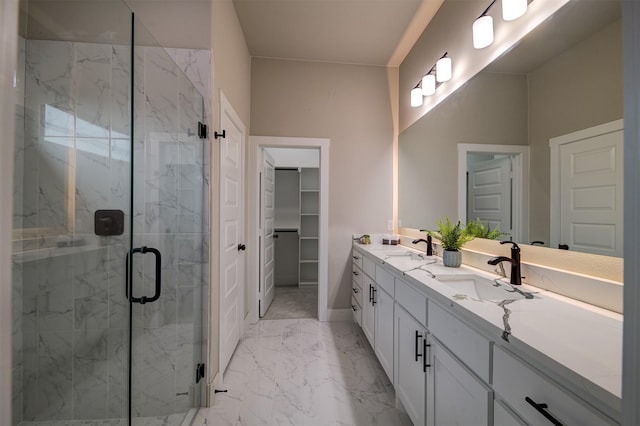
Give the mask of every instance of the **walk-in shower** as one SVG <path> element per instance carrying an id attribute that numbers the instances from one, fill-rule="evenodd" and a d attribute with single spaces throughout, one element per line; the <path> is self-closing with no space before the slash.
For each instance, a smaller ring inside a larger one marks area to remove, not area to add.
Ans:
<path id="1" fill-rule="evenodd" d="M 204 321 L 209 282 L 209 147 L 205 134 L 205 99 L 164 48 L 159 45 L 123 2 L 115 1 L 87 1 L 27 0 L 21 4 L 18 69 L 14 80 L 16 112 L 13 236 L 13 425 L 122 425 L 181 424 L 202 401 L 205 339 Z"/>

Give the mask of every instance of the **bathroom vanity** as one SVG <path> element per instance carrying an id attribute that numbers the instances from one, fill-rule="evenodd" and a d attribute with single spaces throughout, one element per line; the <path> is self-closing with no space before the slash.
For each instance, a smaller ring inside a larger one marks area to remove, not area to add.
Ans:
<path id="1" fill-rule="evenodd" d="M 361 327 L 395 389 L 397 402 L 408 414 L 414 425 L 514 425 L 519 424 L 608 425 L 619 424 L 621 416 L 622 315 L 524 284 L 514 289 L 506 278 L 464 265 L 460 268 L 445 268 L 440 259 L 405 247 L 378 244 L 362 245 L 354 243 L 352 254 L 352 306 L 354 319 Z"/>

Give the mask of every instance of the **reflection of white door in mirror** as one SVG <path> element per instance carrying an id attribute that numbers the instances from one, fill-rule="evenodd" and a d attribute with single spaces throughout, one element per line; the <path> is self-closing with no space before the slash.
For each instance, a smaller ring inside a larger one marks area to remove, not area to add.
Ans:
<path id="1" fill-rule="evenodd" d="M 551 247 L 556 247 L 560 244 L 566 245 L 571 250 L 610 256 L 623 257 L 623 120 L 615 121 L 551 139 L 551 205 L 550 214 L 552 233 Z"/>
<path id="2" fill-rule="evenodd" d="M 519 242 L 528 242 L 529 234 L 529 147 L 524 145 L 470 144 L 458 143 L 458 216 L 461 221 L 474 220 L 479 217 L 483 223 L 489 223 L 492 229 L 499 220 L 501 231 L 509 234 L 504 238 Z M 482 166 L 483 170 L 477 177 L 481 179 L 477 186 L 476 195 L 469 195 L 467 191 L 467 172 L 471 176 L 473 168 L 470 164 L 469 158 L 473 158 L 472 153 L 490 154 L 493 158 L 506 158 L 504 165 L 504 170 L 496 169 L 495 165 L 491 167 Z M 478 195 L 477 204 L 474 212 L 468 212 L 468 206 L 473 209 L 472 203 L 468 201 L 469 197 Z M 503 185 L 500 182 L 505 180 L 512 185 Z M 501 206 L 511 205 L 511 208 L 497 208 Z M 511 180 L 507 179 L 511 168 Z"/>
<path id="3" fill-rule="evenodd" d="M 469 153 L 467 163 L 467 174 L 468 178 L 467 187 L 467 213 L 466 218 L 467 222 L 478 219 L 492 229 L 499 228 L 505 239 L 510 239 L 512 230 L 511 220 L 512 216 L 512 156 L 498 156 L 489 160 L 479 161 L 473 161 L 476 153 Z"/>

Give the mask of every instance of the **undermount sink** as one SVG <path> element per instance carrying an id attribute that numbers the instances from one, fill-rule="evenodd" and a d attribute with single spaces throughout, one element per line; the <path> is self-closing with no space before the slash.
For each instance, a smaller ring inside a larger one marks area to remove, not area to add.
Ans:
<path id="1" fill-rule="evenodd" d="M 516 300 L 532 297 L 528 293 L 522 292 L 507 284 L 477 275 L 473 274 L 453 274 L 449 275 L 436 275 L 436 279 L 442 283 L 445 284 L 458 291 L 454 297 L 461 299 L 469 298 L 474 300 L 491 301 Z"/>

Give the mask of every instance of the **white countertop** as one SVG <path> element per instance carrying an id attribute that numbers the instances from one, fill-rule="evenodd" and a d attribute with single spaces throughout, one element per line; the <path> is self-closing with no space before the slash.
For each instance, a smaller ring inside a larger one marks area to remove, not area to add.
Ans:
<path id="1" fill-rule="evenodd" d="M 536 294 L 533 299 L 516 300 L 502 307 L 495 301 L 478 300 L 467 296 L 451 286 L 433 279 L 431 274 L 467 274 L 472 273 L 494 279 L 500 277 L 469 267 L 449 268 L 442 265 L 441 259 L 435 257 L 397 256 L 402 253 L 421 253 L 406 247 L 375 244 L 365 245 L 353 244 L 360 250 L 377 259 L 379 263 L 384 264 L 418 288 L 427 292 L 427 296 L 447 306 L 453 311 L 464 317 L 471 319 L 478 317 L 484 320 L 483 328 L 496 335 L 493 341 L 502 346 L 512 346 L 549 366 L 554 371 L 568 369 L 561 377 L 570 379 L 573 386 L 583 390 L 615 410 L 620 411 L 622 380 L 622 315 L 527 285 L 520 286 L 521 290 Z M 503 339 L 505 308 L 509 309 L 508 321 L 511 331 Z M 501 281 L 508 284 L 508 278 Z"/>

